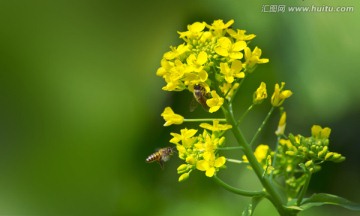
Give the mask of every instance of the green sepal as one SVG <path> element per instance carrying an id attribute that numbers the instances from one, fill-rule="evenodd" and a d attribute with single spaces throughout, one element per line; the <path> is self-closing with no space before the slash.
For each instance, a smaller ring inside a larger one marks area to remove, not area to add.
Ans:
<path id="1" fill-rule="evenodd" d="M 335 195 L 322 193 L 318 193 L 320 194 L 315 194 L 308 198 L 304 199 L 300 206 L 303 210 L 308 209 L 312 207 L 326 205 L 335 205 L 351 210 L 356 211 L 360 211 L 360 204 L 355 203 L 350 201 L 346 199 Z"/>

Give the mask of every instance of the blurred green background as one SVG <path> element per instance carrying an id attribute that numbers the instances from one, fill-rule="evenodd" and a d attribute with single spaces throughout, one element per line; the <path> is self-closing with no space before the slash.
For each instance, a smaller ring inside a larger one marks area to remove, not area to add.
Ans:
<path id="1" fill-rule="evenodd" d="M 183 1 L 66 1 L 10 1 L 0 0 L 0 215 L 211 215 L 239 215 L 249 200 L 225 191 L 200 172 L 192 174 L 189 180 L 182 183 L 177 182 L 176 167 L 181 163 L 175 156 L 162 171 L 157 164 L 144 164 L 145 158 L 157 148 L 169 145 L 170 131 L 178 131 L 181 127 L 162 128 L 163 122 L 160 115 L 165 106 L 171 105 L 175 111 L 188 117 L 207 116 L 200 108 L 194 114 L 188 111 L 191 94 L 162 92 L 163 80 L 155 75 L 163 53 L 169 50 L 169 46 L 181 43 L 176 32 L 186 30 L 186 25 L 196 21 L 204 21 L 211 23 L 214 19 L 235 20 L 234 27 L 244 29 L 257 35 L 251 45 L 262 47 L 264 57 L 271 59 L 269 64 L 261 65 L 240 94 L 237 106 L 243 110 L 250 102 L 252 93 L 263 79 L 271 86 L 276 82 L 285 81 L 294 94 L 285 104 L 288 114 L 288 131 L 310 135 L 310 127 L 314 124 L 332 127 L 331 150 L 339 152 L 346 156 L 347 160 L 340 164 L 324 164 L 322 172 L 314 175 L 309 192 L 323 192 L 336 194 L 360 203 L 360 143 L 357 134 L 360 127 L 360 92 L 358 88 L 360 79 L 360 48 L 359 1 L 262 0 L 250 1 L 233 0 L 217 1 L 213 0 Z M 347 13 L 261 13 L 262 5 L 303 5 L 353 6 L 355 11 Z M 226 181 L 242 188 L 258 189 L 259 185 L 251 172 L 239 166 L 230 165 L 220 173 Z M 326 206 L 312 209 L 299 215 L 359 215 L 353 212 L 339 208 Z M 269 107 L 264 105 L 257 108 L 246 120 L 249 137 L 255 131 Z M 276 114 L 260 141 L 270 143 L 276 140 L 272 135 L 277 123 Z M 254 215 L 278 215 L 267 201 L 261 203 Z"/>

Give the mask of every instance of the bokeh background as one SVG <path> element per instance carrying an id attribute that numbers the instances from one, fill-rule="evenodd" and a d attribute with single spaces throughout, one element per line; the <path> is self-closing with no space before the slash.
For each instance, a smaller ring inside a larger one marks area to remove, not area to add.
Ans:
<path id="1" fill-rule="evenodd" d="M 269 64 L 261 65 L 245 85 L 236 105 L 240 111 L 249 105 L 252 93 L 261 81 L 266 80 L 271 87 L 276 82 L 285 81 L 294 94 L 285 104 L 288 114 L 288 131 L 310 135 L 310 127 L 314 124 L 332 127 L 331 149 L 346 156 L 347 160 L 340 164 L 324 164 L 323 170 L 313 177 L 309 192 L 323 192 L 336 194 L 360 203 L 360 143 L 358 133 L 360 126 L 360 92 L 358 87 L 360 80 L 360 48 L 359 1 L 273 0 L 243 1 L 239 0 L 129 1 L 68 1 L 12 1 L 0 0 L 0 215 L 211 215 L 240 215 L 249 200 L 227 192 L 201 173 L 193 173 L 188 181 L 177 183 L 176 167 L 181 163 L 175 156 L 162 171 L 158 165 L 144 163 L 145 158 L 157 148 L 169 145 L 170 131 L 178 131 L 181 127 L 162 128 L 163 122 L 160 115 L 165 106 L 172 106 L 175 111 L 188 117 L 207 116 L 200 108 L 194 113 L 189 113 L 190 94 L 162 92 L 161 88 L 164 84 L 163 80 L 155 75 L 163 53 L 168 51 L 170 45 L 181 44 L 176 31 L 185 31 L 187 25 L 196 21 L 205 21 L 209 23 L 216 19 L 235 20 L 234 27 L 244 29 L 257 35 L 251 45 L 262 47 L 264 57 L 271 59 Z M 354 12 L 342 13 L 262 13 L 262 5 L 311 6 L 354 6 Z M 258 189 L 259 185 L 251 171 L 237 165 L 230 165 L 219 174 L 229 183 L 244 188 Z M 258 107 L 245 120 L 248 130 L 246 135 L 250 137 L 262 120 L 269 106 L 265 104 Z M 305 211 L 299 215 L 360 215 L 337 207 L 326 206 Z M 272 143 L 276 138 L 272 136 L 278 117 L 276 113 L 259 142 Z M 276 210 L 265 200 L 256 210 L 255 215 L 277 215 Z"/>

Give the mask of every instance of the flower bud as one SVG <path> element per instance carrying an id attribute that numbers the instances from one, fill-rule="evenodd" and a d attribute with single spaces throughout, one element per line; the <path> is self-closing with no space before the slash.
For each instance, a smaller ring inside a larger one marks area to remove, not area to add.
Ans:
<path id="1" fill-rule="evenodd" d="M 275 133 L 277 136 L 283 135 L 285 130 L 286 124 L 286 112 L 283 112 L 281 115 L 278 126 L 277 131 L 276 129 Z"/>
<path id="2" fill-rule="evenodd" d="M 187 164 L 184 164 L 180 165 L 177 169 L 177 173 L 179 174 L 184 172 L 187 171 L 188 165 Z"/>
<path id="3" fill-rule="evenodd" d="M 313 166 L 313 162 L 314 161 L 310 160 L 306 162 L 305 165 L 307 168 L 312 167 Z"/>
<path id="4" fill-rule="evenodd" d="M 290 156 L 294 156 L 295 154 L 295 152 L 293 151 L 286 151 L 285 154 Z"/>
<path id="5" fill-rule="evenodd" d="M 319 158 L 323 158 L 325 155 L 326 157 L 326 155 L 328 152 L 328 147 L 326 146 L 324 146 L 322 150 L 318 152 L 318 156 Z"/>
<path id="6" fill-rule="evenodd" d="M 185 161 L 189 164 L 195 164 L 196 159 L 195 159 L 193 155 L 189 155 L 188 158 L 187 156 Z"/>
<path id="7" fill-rule="evenodd" d="M 343 161 L 347 158 L 343 156 L 340 157 L 335 160 L 333 161 L 337 163 L 338 163 Z"/>
<path id="8" fill-rule="evenodd" d="M 266 85 L 264 82 L 261 82 L 261 83 L 257 90 L 254 92 L 253 97 L 253 104 L 260 104 L 267 98 L 267 94 Z"/>
<path id="9" fill-rule="evenodd" d="M 325 160 L 331 160 L 333 158 L 334 154 L 334 152 L 328 152 L 325 156 Z"/>
<path id="10" fill-rule="evenodd" d="M 186 172 L 188 173 L 184 173 L 179 177 L 178 181 L 180 182 L 186 180 L 189 176 L 190 172 Z"/>
<path id="11" fill-rule="evenodd" d="M 316 156 L 315 155 L 314 151 L 309 151 L 308 154 L 312 157 Z"/>

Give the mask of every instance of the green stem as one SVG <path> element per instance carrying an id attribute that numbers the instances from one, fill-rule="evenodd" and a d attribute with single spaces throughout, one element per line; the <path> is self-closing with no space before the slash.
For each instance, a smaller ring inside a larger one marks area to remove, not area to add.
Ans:
<path id="1" fill-rule="evenodd" d="M 312 177 L 311 173 L 308 173 L 308 178 L 307 178 L 305 183 L 303 187 L 300 192 L 299 196 L 298 197 L 297 204 L 299 207 L 307 190 L 311 179 L 311 175 Z"/>
<path id="2" fill-rule="evenodd" d="M 227 120 L 225 119 L 217 119 L 208 118 L 204 119 L 185 119 L 182 121 L 187 122 L 198 122 L 211 121 L 218 120 L 220 122 L 224 122 Z"/>
<path id="3" fill-rule="evenodd" d="M 241 123 L 244 118 L 254 106 L 254 104 L 253 104 L 248 107 L 248 108 L 243 114 L 238 121 L 238 124 L 242 124 Z"/>
<path id="4" fill-rule="evenodd" d="M 236 194 L 237 194 L 250 197 L 256 196 L 260 196 L 265 195 L 265 192 L 263 191 L 247 191 L 239 189 L 229 185 L 216 176 L 213 176 L 213 178 L 217 184 L 218 184 L 227 190 Z"/>
<path id="5" fill-rule="evenodd" d="M 279 193 L 275 187 L 271 184 L 270 179 L 266 176 L 262 176 L 264 171 L 262 167 L 257 160 L 254 154 L 250 145 L 246 141 L 239 127 L 236 126 L 237 124 L 231 108 L 231 104 L 227 103 L 224 103 L 223 108 L 224 113 L 228 123 L 232 125 L 232 130 L 235 137 L 239 145 L 243 147 L 243 151 L 247 158 L 252 168 L 263 186 L 269 195 L 269 199 L 274 205 L 280 214 L 281 215 L 288 215 L 290 214 L 287 209 L 285 209 L 283 205 L 283 201 Z"/>
<path id="6" fill-rule="evenodd" d="M 248 164 L 248 162 L 245 162 L 240 160 L 234 159 L 226 158 L 226 161 L 234 163 L 241 164 L 245 163 Z"/>
<path id="7" fill-rule="evenodd" d="M 239 149 L 243 149 L 243 147 L 239 146 L 232 146 L 230 147 L 220 147 L 216 149 L 219 150 L 230 150 Z"/>
<path id="8" fill-rule="evenodd" d="M 280 136 L 278 136 L 277 139 L 275 150 L 274 158 L 272 163 L 272 167 L 275 167 L 276 163 L 277 156 L 279 143 L 280 139 Z M 271 176 L 270 174 L 271 181 L 273 178 L 273 171 L 271 171 Z"/>
<path id="9" fill-rule="evenodd" d="M 274 110 L 276 108 L 272 106 L 270 110 L 262 123 L 256 132 L 252 139 L 250 143 L 250 146 L 252 146 L 262 130 L 265 125 L 269 119 L 269 118 Z"/>
<path id="10" fill-rule="evenodd" d="M 239 83 L 239 84 L 238 88 L 234 90 L 232 97 L 230 101 L 230 103 L 232 103 L 238 90 L 239 90 L 242 84 L 246 78 L 246 77 L 242 79 Z"/>

